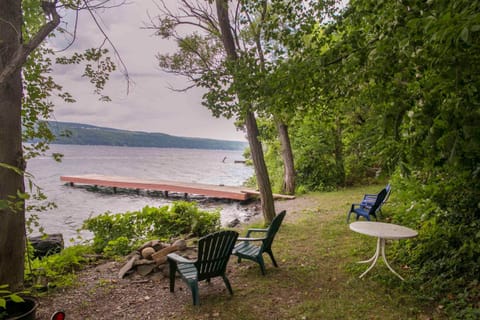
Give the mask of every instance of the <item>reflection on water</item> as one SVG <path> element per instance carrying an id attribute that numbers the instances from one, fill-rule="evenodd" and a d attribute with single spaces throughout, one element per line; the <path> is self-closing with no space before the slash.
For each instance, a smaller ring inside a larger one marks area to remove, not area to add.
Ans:
<path id="1" fill-rule="evenodd" d="M 95 216 L 107 211 L 114 213 L 139 210 L 145 206 L 161 206 L 169 203 L 170 201 L 160 197 L 149 196 L 144 193 L 138 194 L 127 192 L 120 192 L 114 195 L 109 189 L 102 192 L 93 192 L 85 188 L 73 188 L 62 184 L 59 176 L 66 175 L 97 174 L 123 176 L 148 179 L 153 179 L 214 184 L 221 184 L 229 186 L 239 186 L 254 173 L 251 168 L 233 161 L 243 159 L 242 151 L 181 149 L 141 148 L 100 146 L 52 145 L 50 153 L 60 153 L 64 155 L 62 162 L 57 164 L 49 155 L 29 160 L 27 171 L 35 176 L 35 181 L 47 196 L 48 200 L 56 203 L 57 208 L 39 214 L 40 222 L 46 233 L 63 233 L 65 239 L 76 237 L 76 230 L 81 227 L 83 221 L 90 216 Z M 236 218 L 242 219 L 244 212 L 239 206 L 237 202 L 202 202 L 201 207 L 210 210 L 221 209 L 222 225 Z M 82 233 L 82 237 L 90 238 L 90 234 Z"/>

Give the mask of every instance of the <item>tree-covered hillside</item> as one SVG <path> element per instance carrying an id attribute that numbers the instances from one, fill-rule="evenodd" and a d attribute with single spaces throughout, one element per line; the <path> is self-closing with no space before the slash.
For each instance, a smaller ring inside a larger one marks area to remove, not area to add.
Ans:
<path id="1" fill-rule="evenodd" d="M 101 127 L 85 124 L 63 122 L 49 121 L 48 125 L 55 137 L 56 137 L 53 143 L 62 144 L 95 145 L 106 145 L 117 146 L 140 147 L 177 148 L 204 149 L 237 150 L 242 150 L 246 147 L 246 143 L 238 141 L 232 141 L 183 137 L 179 137 L 161 133 L 154 133 L 122 130 L 110 128 Z"/>

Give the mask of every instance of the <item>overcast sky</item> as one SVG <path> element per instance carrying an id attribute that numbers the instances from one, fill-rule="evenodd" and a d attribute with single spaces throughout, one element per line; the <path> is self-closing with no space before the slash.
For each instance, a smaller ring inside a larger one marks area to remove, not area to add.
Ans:
<path id="1" fill-rule="evenodd" d="M 202 89 L 192 89 L 186 92 L 173 92 L 168 87 L 183 88 L 187 85 L 186 79 L 162 72 L 157 65 L 155 55 L 159 52 L 172 52 L 175 47 L 173 43 L 154 36 L 152 30 L 141 29 L 149 19 L 148 14 L 154 16 L 158 12 L 152 0 L 128 0 L 126 5 L 97 13 L 97 17 L 104 30 L 116 47 L 127 67 L 133 84 L 128 93 L 125 79 L 120 72 L 114 72 L 104 92 L 113 100 L 107 103 L 99 101 L 87 79 L 81 77 L 82 69 L 69 66 L 55 66 L 54 71 L 55 80 L 67 91 L 73 94 L 77 102 L 69 105 L 55 100 L 54 121 L 76 122 L 121 129 L 152 132 L 159 132 L 179 136 L 246 141 L 245 133 L 236 129 L 232 120 L 214 118 L 208 109 L 201 105 Z M 97 47 L 103 42 L 103 37 L 90 16 L 85 11 L 80 17 L 75 44 L 67 50 L 73 52 L 92 47 Z M 64 36 L 60 35 L 50 44 L 57 49 L 61 49 L 69 43 Z M 62 13 L 68 29 L 73 30 L 73 17 Z M 167 2 L 175 5 L 177 1 L 167 0 Z"/>

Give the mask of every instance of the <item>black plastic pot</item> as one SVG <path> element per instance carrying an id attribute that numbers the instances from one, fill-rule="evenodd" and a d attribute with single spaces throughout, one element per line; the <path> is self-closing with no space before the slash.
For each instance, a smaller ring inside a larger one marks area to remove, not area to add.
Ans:
<path id="1" fill-rule="evenodd" d="M 24 300 L 24 302 L 17 303 L 7 299 L 6 305 L 6 309 L 0 309 L 0 319 L 11 320 L 36 320 L 36 310 L 38 306 L 38 303 L 36 299 L 32 297 L 22 297 Z M 1 317 L 3 311 L 7 313 L 6 317 Z"/>

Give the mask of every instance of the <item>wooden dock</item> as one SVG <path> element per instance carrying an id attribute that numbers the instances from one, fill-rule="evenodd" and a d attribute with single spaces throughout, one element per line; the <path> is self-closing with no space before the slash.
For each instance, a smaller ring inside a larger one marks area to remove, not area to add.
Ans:
<path id="1" fill-rule="evenodd" d="M 187 196 L 188 194 L 203 195 L 201 196 L 237 200 L 244 201 L 254 196 L 258 195 L 258 191 L 246 189 L 242 187 L 193 183 L 178 182 L 161 180 L 146 180 L 127 177 L 109 176 L 94 174 L 87 175 L 65 176 L 61 176 L 60 180 L 72 186 L 76 184 L 97 186 L 117 188 L 139 190 L 146 190 L 159 191 L 163 192 L 165 196 L 168 196 L 168 192 L 183 193 Z M 280 197 L 290 199 L 294 197 L 289 196 L 275 195 L 277 198 Z"/>

